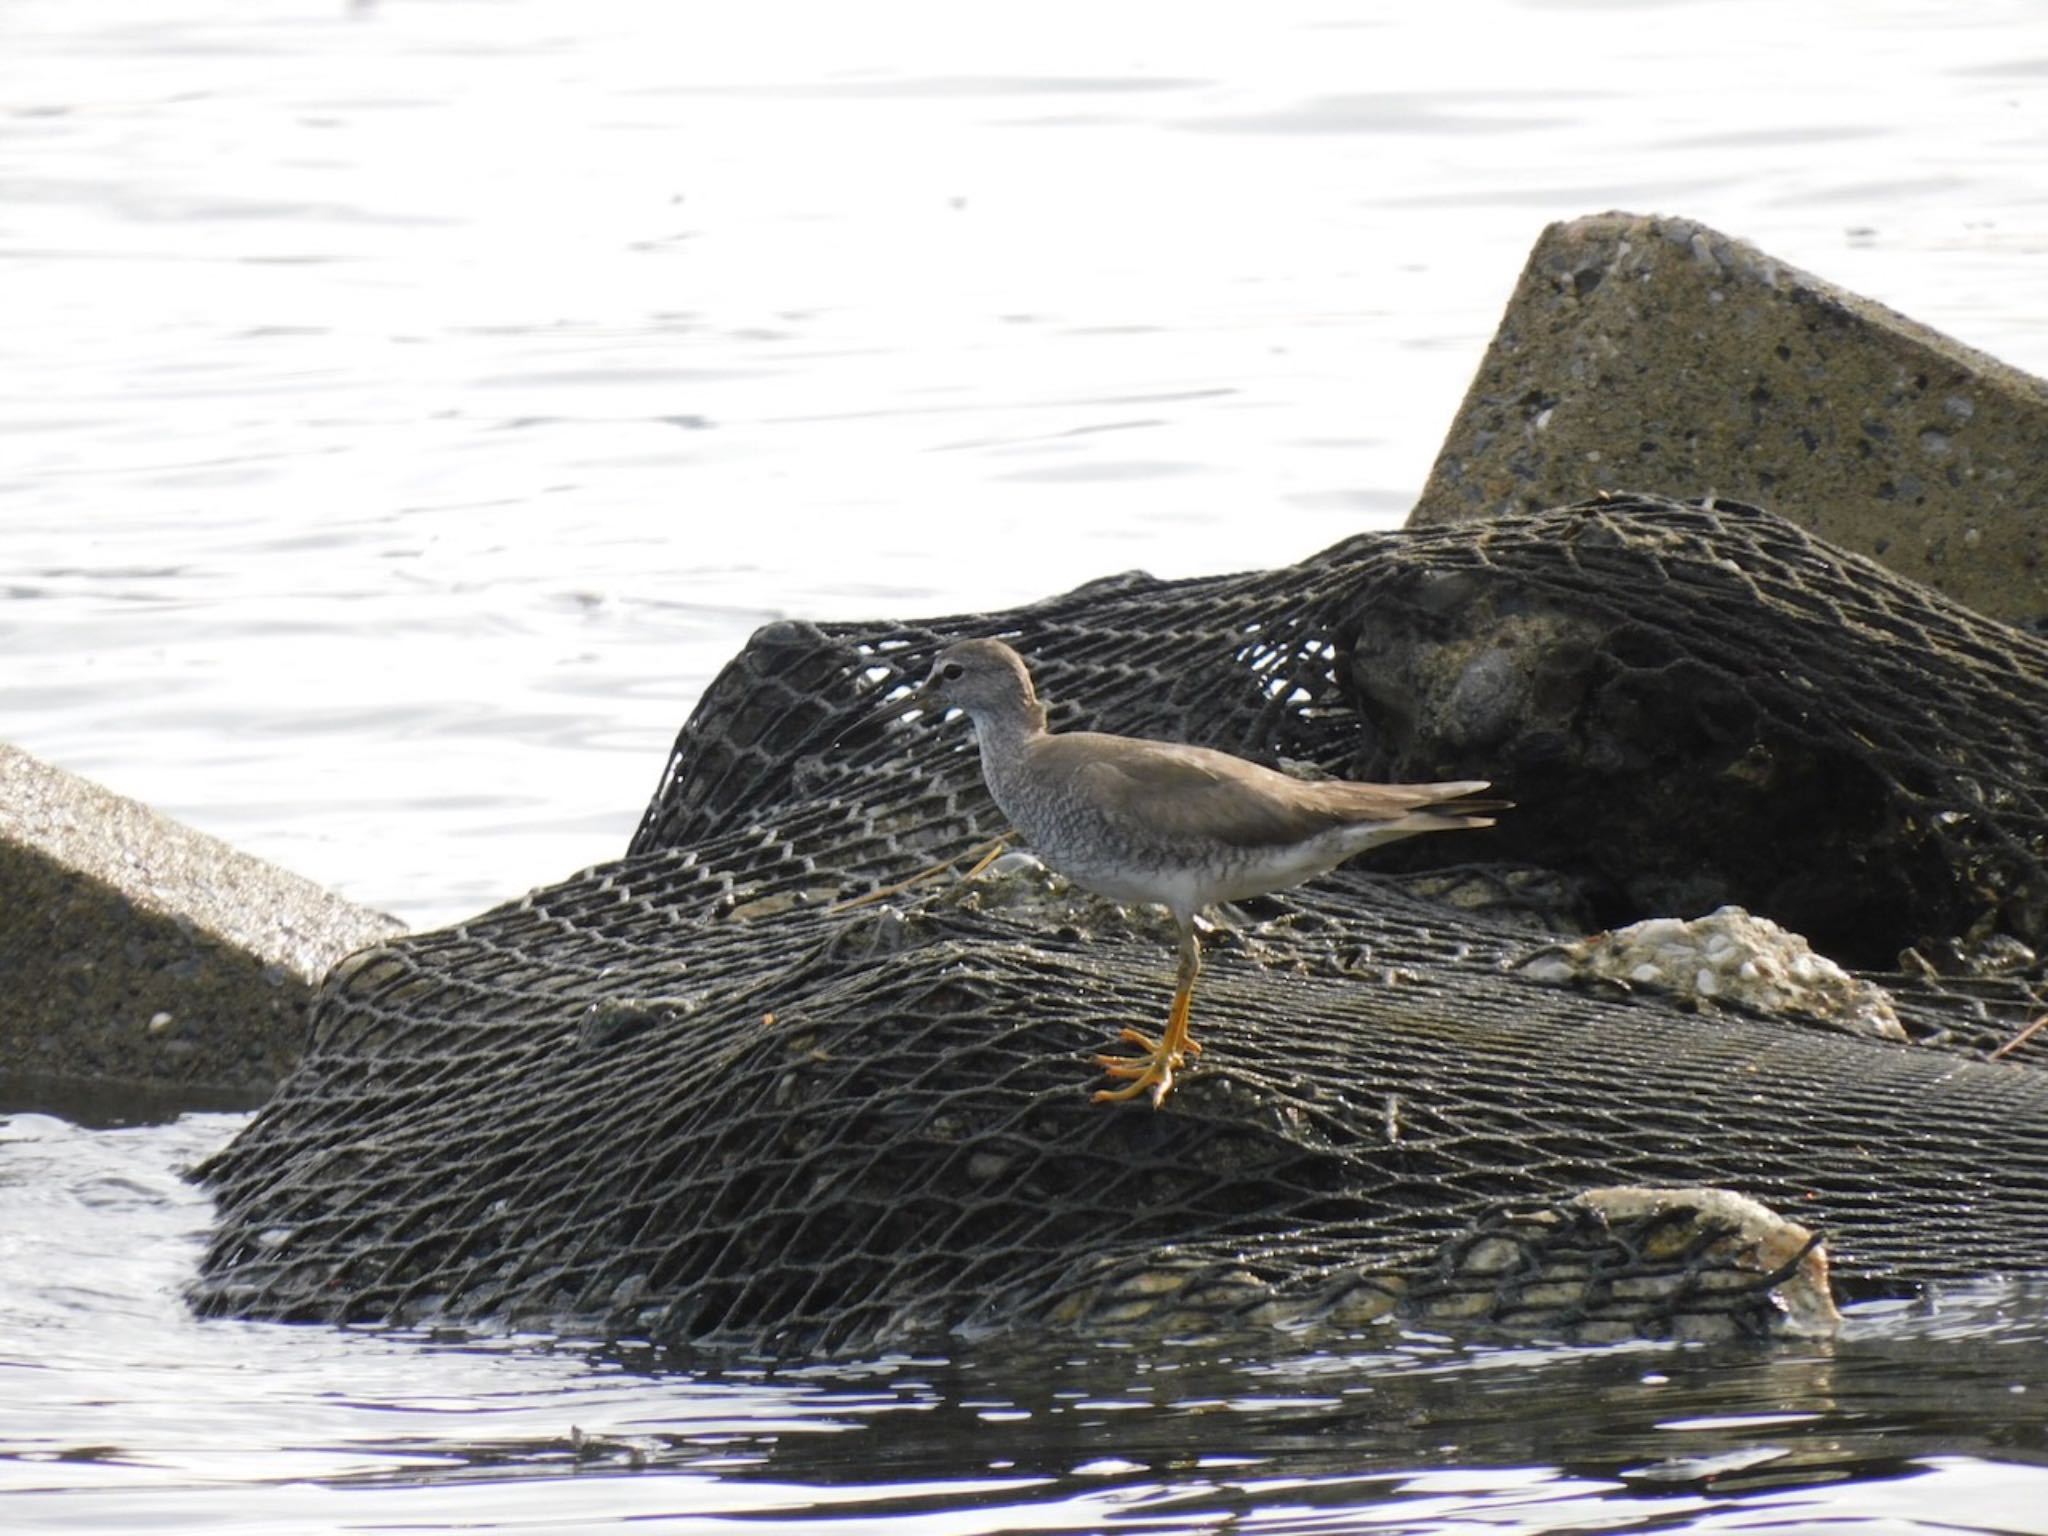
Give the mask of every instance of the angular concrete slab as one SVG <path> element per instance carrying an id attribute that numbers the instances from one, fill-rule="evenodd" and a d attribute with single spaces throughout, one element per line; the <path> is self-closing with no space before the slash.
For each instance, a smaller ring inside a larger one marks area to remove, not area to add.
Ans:
<path id="1" fill-rule="evenodd" d="M 12 747 L 0 742 L 0 1075 L 261 1092 L 278 1080 L 302 1051 L 306 1004 L 327 969 L 344 954 L 400 933 L 403 925 Z"/>
<path id="2" fill-rule="evenodd" d="M 1711 494 L 1759 503 L 1991 616 L 2022 623 L 2048 618 L 2048 383 L 1691 220 L 1609 213 L 1551 226 L 1540 238 L 1410 520 L 1412 526 L 1547 508 L 1622 487 L 1679 496 Z"/>

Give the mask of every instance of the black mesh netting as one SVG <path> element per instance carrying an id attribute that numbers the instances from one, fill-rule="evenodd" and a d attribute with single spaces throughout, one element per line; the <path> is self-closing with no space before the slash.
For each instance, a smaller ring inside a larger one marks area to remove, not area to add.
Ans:
<path id="1" fill-rule="evenodd" d="M 221 1214 L 195 1293 L 203 1310 L 288 1319 L 463 1318 L 795 1351 L 864 1347 L 941 1330 L 1101 1320 L 1166 1275 L 1183 1296 L 1299 1295 L 1421 1255 L 1496 1206 L 1616 1183 L 1729 1186 L 1827 1232 L 1840 1275 L 1909 1280 L 2048 1267 L 2048 1059 L 2038 1044 L 1983 1059 L 2048 1005 L 2038 951 L 2048 911 L 2048 648 L 1748 508 L 1624 498 L 1483 525 L 1366 535 L 1278 571 L 1175 583 L 1122 577 L 1022 611 L 912 625 L 770 625 L 715 681 L 686 727 L 628 855 L 454 927 L 371 950 L 338 968 L 316 1005 L 308 1056 L 257 1120 L 205 1170 Z M 901 699 L 945 639 L 1004 634 L 1031 657 L 1055 723 L 1169 737 L 1368 778 L 1490 777 L 1519 804 L 1493 832 L 1405 844 L 1406 867 L 1369 859 L 1255 909 L 1213 941 L 1194 1016 L 1206 1051 L 1165 1108 L 1092 1105 L 1090 1055 L 1122 1024 L 1155 1029 L 1169 999 L 1170 931 L 1019 872 L 835 911 L 837 904 L 1000 832 L 966 727 L 917 715 Z M 1559 925 L 1701 911 L 1727 900 L 1780 920 L 1841 959 L 1881 970 L 1913 1045 L 1861 1039 L 1786 1019 L 1543 984 L 1510 967 Z M 1426 872 L 1429 857 L 1499 863 Z"/>

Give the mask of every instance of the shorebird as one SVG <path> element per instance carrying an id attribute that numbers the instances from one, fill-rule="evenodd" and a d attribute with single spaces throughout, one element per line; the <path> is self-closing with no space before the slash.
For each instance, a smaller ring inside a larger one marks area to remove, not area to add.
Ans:
<path id="1" fill-rule="evenodd" d="M 1150 1091 L 1155 1108 L 1163 1105 L 1187 1057 L 1201 1053 L 1188 1028 L 1191 1000 L 1201 961 L 1194 919 L 1208 907 L 1294 887 L 1373 847 L 1421 833 L 1486 827 L 1505 802 L 1471 800 L 1489 781 L 1385 785 L 1334 780 L 1304 781 L 1224 752 L 1197 746 L 1084 731 L 1051 733 L 1024 660 L 1010 646 L 992 638 L 953 643 L 937 657 L 922 690 L 928 698 L 964 712 L 974 724 L 986 787 L 1014 827 L 1048 865 L 1077 884 L 1118 902 L 1162 904 L 1172 914 L 1178 933 L 1178 982 L 1165 1029 L 1158 1038 L 1125 1027 L 1117 1039 L 1140 1048 L 1143 1055 L 1103 1054 L 1095 1062 L 1126 1085 L 1096 1092 L 1096 1101 L 1126 1101 Z"/>

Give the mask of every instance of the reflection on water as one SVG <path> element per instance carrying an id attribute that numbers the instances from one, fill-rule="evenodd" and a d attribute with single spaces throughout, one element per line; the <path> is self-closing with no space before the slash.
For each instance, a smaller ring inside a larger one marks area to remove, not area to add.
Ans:
<path id="1" fill-rule="evenodd" d="M 739 1519 L 769 1531 L 828 1515 L 855 1531 L 1180 1530 L 1237 1521 L 1259 1530 L 1399 1529 L 1716 1529 L 1716 1521 L 1893 1520 L 1885 1529 L 2048 1531 L 2048 1434 L 2038 1406 L 2048 1387 L 2048 1340 L 2038 1289 L 1989 1286 L 1924 1304 L 1864 1307 L 1832 1345 L 1568 1349 L 1461 1346 L 1422 1334 L 1285 1341 L 1260 1333 L 1128 1348 L 1078 1348 L 1025 1339 L 962 1355 L 778 1368 L 549 1342 L 192 1320 L 176 1301 L 208 1212 L 176 1174 L 234 1132 L 237 1116 L 189 1116 L 171 1125 L 91 1132 L 43 1115 L 0 1123 L 0 1412 L 0 1502 L 13 1529 L 354 1527 L 581 1530 L 630 1518 Z"/>

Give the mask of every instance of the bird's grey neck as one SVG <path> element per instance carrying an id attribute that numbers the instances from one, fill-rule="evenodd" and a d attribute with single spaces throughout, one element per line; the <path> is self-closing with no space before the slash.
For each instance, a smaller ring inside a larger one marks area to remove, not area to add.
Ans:
<path id="1" fill-rule="evenodd" d="M 1045 733 L 1046 713 L 1042 706 L 1033 701 L 1019 701 L 998 708 L 977 710 L 971 713 L 978 741 L 983 750 L 1000 753 L 1021 745 L 1033 737 Z"/>

